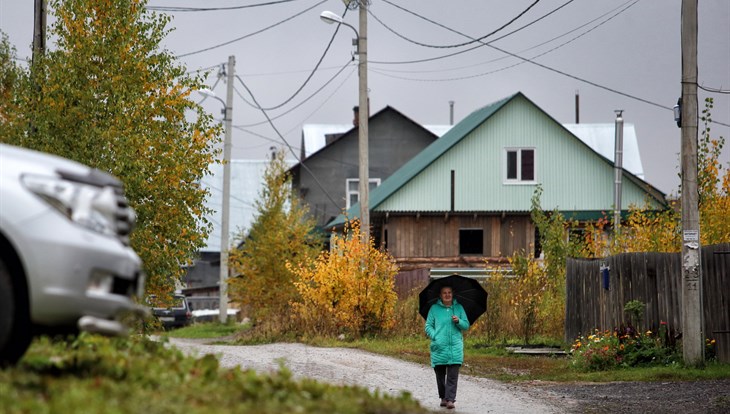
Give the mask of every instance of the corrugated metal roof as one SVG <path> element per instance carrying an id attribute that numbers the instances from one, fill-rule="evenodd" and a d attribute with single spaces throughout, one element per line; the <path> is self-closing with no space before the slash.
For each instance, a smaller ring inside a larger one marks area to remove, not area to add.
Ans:
<path id="1" fill-rule="evenodd" d="M 417 177 L 428 182 L 433 194 L 439 193 L 443 193 L 444 189 L 439 187 L 439 185 L 447 185 L 441 176 L 428 178 L 421 177 L 421 172 L 432 164 L 438 159 L 448 153 L 452 147 L 461 141 L 482 125 L 488 119 L 516 97 L 521 96 L 536 109 L 532 111 L 543 118 L 528 118 L 531 119 L 543 119 L 539 122 L 535 121 L 528 121 L 536 124 L 527 128 L 544 128 L 539 131 L 551 131 L 550 136 L 556 137 L 567 132 L 572 134 L 569 128 L 561 129 L 553 129 L 551 125 L 560 125 L 553 119 L 528 99 L 521 92 L 511 96 L 481 108 L 473 112 L 458 124 L 451 129 L 441 138 L 437 140 L 423 151 L 406 164 L 389 178 L 383 182 L 381 186 L 372 191 L 370 195 L 370 210 L 377 210 L 378 206 L 388 200 L 394 195 L 403 191 L 405 185 Z M 604 160 L 609 166 L 613 157 L 613 124 L 599 124 L 595 128 L 587 127 L 573 128 L 578 131 L 581 136 L 573 135 L 577 141 L 585 144 L 584 148 L 591 152 L 602 156 Z M 625 175 L 629 176 L 629 181 L 639 187 L 624 186 L 624 193 L 628 192 L 629 197 L 624 197 L 624 200 L 636 198 L 635 192 L 642 188 L 658 200 L 663 200 L 663 194 L 646 183 L 627 173 L 637 171 L 643 173 L 638 152 L 638 145 L 636 145 L 636 136 L 632 125 L 629 124 L 629 133 L 624 133 L 625 151 L 636 155 L 636 157 L 625 157 Z M 514 187 L 509 193 L 521 194 L 519 198 L 528 200 L 528 209 L 533 186 L 521 186 L 525 188 Z M 444 206 L 437 206 L 432 202 L 427 202 L 422 199 L 417 197 L 418 205 L 427 209 L 439 209 Z M 355 205 L 348 212 L 348 217 L 359 217 L 359 205 Z M 601 150 L 607 135 L 610 130 L 611 141 L 609 150 Z M 562 171 L 562 167 L 557 171 L 551 171 L 552 175 L 558 174 L 564 177 L 570 176 L 568 171 Z M 500 209 L 515 210 L 516 206 L 503 202 Z M 486 149 L 482 145 L 478 149 L 472 148 L 473 152 L 484 154 Z M 341 216 L 336 219 L 329 225 L 335 225 L 340 224 L 345 218 Z M 558 149 L 554 148 L 549 148 L 550 158 L 557 156 L 560 160 L 560 154 L 551 154 Z M 610 199 L 605 207 L 592 207 L 600 210 L 606 208 L 611 204 Z M 520 122 L 524 124 L 525 120 L 514 119 L 506 122 Z M 586 165 L 582 165 L 583 171 L 595 171 L 591 168 L 585 169 Z M 572 206 L 562 206 L 564 210 L 570 210 Z M 605 175 L 608 169 L 603 168 L 601 174 Z M 408 200 L 408 195 L 402 194 L 405 198 L 400 201 Z M 486 133 L 482 128 L 477 135 Z M 499 145 L 511 145 L 510 142 L 505 142 Z M 463 197 L 459 202 L 464 208 L 463 201 Z M 470 162 L 478 162 L 473 160 L 469 155 Z M 553 199 L 557 194 L 550 193 Z M 567 168 L 571 164 L 567 164 L 563 167 Z M 442 204 L 449 201 L 441 200 Z M 410 211 L 413 206 L 406 208 Z M 536 137 L 544 134 L 540 132 Z M 526 140 L 522 140 L 530 143 L 530 139 Z M 499 162 L 497 159 L 490 162 Z M 606 194 L 601 194 L 604 199 Z M 444 211 L 449 209 L 445 206 Z M 414 186 L 409 184 L 408 188 Z M 581 179 L 588 179 L 582 176 Z M 639 200 L 643 197 L 639 195 Z M 586 158 L 581 155 L 580 158 Z M 610 171 L 608 174 L 613 175 Z M 524 205 L 523 201 L 520 206 Z M 504 123 L 503 119 L 500 123 Z M 629 145 L 625 145 L 628 141 Z"/>
<path id="2" fill-rule="evenodd" d="M 229 239 L 232 243 L 236 235 L 242 230 L 248 230 L 253 222 L 256 211 L 255 203 L 263 186 L 263 177 L 270 160 L 248 160 L 236 159 L 231 161 L 231 187 L 229 219 Z M 204 205 L 213 211 L 205 217 L 212 223 L 212 229 L 206 240 L 206 246 L 200 250 L 216 252 L 220 251 L 221 232 L 221 215 L 223 180 L 223 165 L 213 163 L 210 167 L 211 174 L 204 177 L 201 181 L 201 186 L 209 190 L 210 195 Z M 295 165 L 295 161 L 286 160 L 289 166 Z"/>

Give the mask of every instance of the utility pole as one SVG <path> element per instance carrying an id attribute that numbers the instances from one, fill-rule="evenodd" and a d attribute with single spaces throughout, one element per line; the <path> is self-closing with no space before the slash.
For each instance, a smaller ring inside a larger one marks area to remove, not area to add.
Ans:
<path id="1" fill-rule="evenodd" d="M 704 332 L 700 243 L 697 171 L 698 157 L 697 153 L 698 143 L 697 60 L 697 35 L 698 31 L 697 0 L 682 0 L 681 11 L 682 86 L 681 107 L 681 194 L 682 246 L 682 333 L 683 355 L 685 364 L 692 366 L 702 366 L 704 362 Z"/>
<path id="2" fill-rule="evenodd" d="M 235 72 L 235 58 L 232 54 L 228 59 L 227 70 L 227 93 L 224 118 L 225 130 L 223 160 L 223 180 L 222 203 L 220 268 L 219 299 L 219 320 L 222 324 L 227 322 L 228 289 L 229 265 L 228 261 L 229 257 L 229 227 L 230 205 L 230 186 L 231 174 L 230 170 L 231 156 L 232 113 L 233 105 L 234 76 Z"/>
<path id="3" fill-rule="evenodd" d="M 33 44 L 32 57 L 34 63 L 38 55 L 44 55 L 46 43 L 46 26 L 47 4 L 47 0 L 34 0 L 34 23 Z"/>
<path id="4" fill-rule="evenodd" d="M 367 8 L 369 0 L 358 0 L 359 4 L 359 20 L 358 43 L 359 67 L 359 140 L 359 195 L 361 228 L 363 243 L 369 244 L 370 232 L 369 199 L 369 168 L 368 127 L 369 115 L 367 71 Z"/>

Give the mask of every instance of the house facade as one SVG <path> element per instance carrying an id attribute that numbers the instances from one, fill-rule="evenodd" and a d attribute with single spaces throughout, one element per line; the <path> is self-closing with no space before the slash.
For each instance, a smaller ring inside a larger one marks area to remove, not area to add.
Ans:
<path id="1" fill-rule="evenodd" d="M 558 210 L 566 217 L 584 221 L 610 216 L 613 207 L 614 163 L 600 154 L 555 120 L 520 92 L 473 112 L 395 172 L 370 194 L 371 225 L 375 236 L 396 260 L 403 271 L 421 268 L 447 267 L 454 268 L 483 267 L 485 262 L 502 263 L 516 251 L 535 249 L 536 229 L 530 218 L 531 200 L 538 186 L 542 188 L 541 205 L 544 210 Z M 661 209 L 666 205 L 663 193 L 630 172 L 623 170 L 621 209 L 626 214 L 629 206 L 649 204 L 652 208 Z M 344 223 L 344 215 L 328 223 L 328 228 L 336 228 Z M 348 217 L 358 217 L 359 205 L 348 210 Z"/>
<path id="2" fill-rule="evenodd" d="M 327 131 L 325 145 L 304 158 L 290 169 L 293 187 L 307 206 L 317 225 L 321 227 L 358 202 L 359 196 L 358 135 L 359 129 L 355 126 L 343 132 Z M 388 106 L 371 116 L 368 123 L 369 177 L 371 190 L 378 186 L 395 171 L 438 138 L 435 134 L 393 108 Z M 303 136 L 302 151 L 303 157 L 312 150 L 312 144 L 307 145 Z"/>

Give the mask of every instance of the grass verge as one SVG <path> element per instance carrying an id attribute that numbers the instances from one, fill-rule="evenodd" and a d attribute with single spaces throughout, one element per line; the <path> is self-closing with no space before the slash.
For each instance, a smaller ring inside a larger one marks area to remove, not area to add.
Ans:
<path id="1" fill-rule="evenodd" d="M 198 359 L 184 356 L 180 351 L 141 337 L 111 339 L 82 333 L 78 338 L 66 340 L 37 339 L 17 366 L 0 370 L 0 406 L 3 413 L 147 413 L 208 413 L 253 412 L 266 414 L 283 413 L 312 413 L 333 412 L 349 414 L 370 413 L 423 413 L 427 412 L 408 396 L 394 397 L 375 395 L 363 388 L 334 386 L 310 380 L 294 381 L 286 368 L 272 375 L 260 375 L 253 371 L 220 368 L 216 357 L 208 356 Z"/>

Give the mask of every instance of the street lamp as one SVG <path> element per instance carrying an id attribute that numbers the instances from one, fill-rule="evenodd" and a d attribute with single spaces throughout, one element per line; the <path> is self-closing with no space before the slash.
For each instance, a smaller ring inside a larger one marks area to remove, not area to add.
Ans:
<path id="1" fill-rule="evenodd" d="M 228 103 L 224 102 L 221 98 L 217 97 L 214 92 L 209 89 L 202 89 L 197 91 L 202 95 L 213 98 L 221 102 L 224 107 L 223 113 L 224 117 L 225 130 L 223 160 L 223 182 L 221 218 L 221 233 L 219 287 L 219 321 L 226 324 L 228 315 L 227 308 L 228 301 L 227 286 L 227 281 L 229 274 L 228 260 L 229 236 L 230 188 L 231 135 L 232 129 L 232 81 L 235 61 L 233 56 L 229 56 L 228 73 L 228 92 L 227 97 Z"/>
<path id="2" fill-rule="evenodd" d="M 369 209 L 369 177 L 368 154 L 368 129 L 369 111 L 367 91 L 367 9 L 364 0 L 360 0 L 359 31 L 353 26 L 344 22 L 340 16 L 330 11 L 321 12 L 320 19 L 329 24 L 341 24 L 351 28 L 355 32 L 358 43 L 357 50 L 359 61 L 359 111 L 358 127 L 359 135 L 358 139 L 359 145 L 359 184 L 358 188 L 359 194 L 361 230 L 363 243 L 369 243 L 370 230 Z"/>

